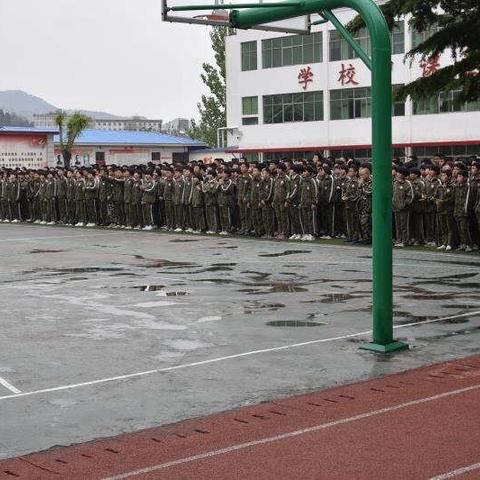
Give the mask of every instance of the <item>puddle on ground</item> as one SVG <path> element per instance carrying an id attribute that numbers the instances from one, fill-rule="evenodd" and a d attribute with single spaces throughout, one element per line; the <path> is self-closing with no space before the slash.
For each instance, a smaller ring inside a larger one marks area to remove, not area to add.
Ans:
<path id="1" fill-rule="evenodd" d="M 308 292 L 308 289 L 295 283 L 285 283 L 281 282 L 273 283 L 259 283 L 252 283 L 253 286 L 258 287 L 265 287 L 268 289 L 262 288 L 258 289 L 243 289 L 242 291 L 252 294 L 260 294 L 283 293 L 287 293 Z M 249 292 L 248 290 L 253 290 Z"/>
<path id="2" fill-rule="evenodd" d="M 167 292 L 163 291 L 159 291 L 157 294 L 157 296 L 161 297 L 165 296 L 165 297 L 184 296 L 189 295 L 189 293 L 185 291 L 171 291 Z"/>
<path id="3" fill-rule="evenodd" d="M 137 274 L 132 272 L 121 272 L 119 273 L 115 273 L 108 276 L 112 277 L 127 276 L 141 276 Z"/>
<path id="4" fill-rule="evenodd" d="M 286 250 L 286 251 L 278 253 L 260 254 L 258 255 L 261 257 L 278 257 L 291 255 L 298 254 L 302 254 L 311 253 L 311 251 L 303 250 Z"/>
<path id="5" fill-rule="evenodd" d="M 455 260 L 439 259 L 435 258 L 435 259 L 422 258 L 421 262 L 429 262 L 439 264 L 447 264 L 454 265 L 469 266 L 480 267 L 480 262 L 471 261 Z M 408 260 L 412 261 L 417 262 L 420 260 L 417 257 L 416 259 L 410 258 L 402 258 L 402 260 Z"/>
<path id="6" fill-rule="evenodd" d="M 403 296 L 404 299 L 419 300 L 446 300 L 453 299 L 457 297 L 457 295 L 453 293 L 432 293 L 434 292 L 427 294 L 408 294 Z"/>
<path id="7" fill-rule="evenodd" d="M 475 309 L 480 309 L 480 304 L 445 304 L 441 305 L 441 308 L 450 309 L 466 310 Z"/>
<path id="8" fill-rule="evenodd" d="M 456 336 L 461 336 L 480 332 L 480 326 L 477 327 L 447 332 L 443 334 L 430 336 L 426 337 L 417 337 L 416 340 L 423 341 L 436 341 Z"/>
<path id="9" fill-rule="evenodd" d="M 271 273 L 260 272 L 254 271 L 242 271 L 241 274 L 248 274 L 254 276 L 256 280 L 260 280 L 265 279 L 271 276 Z M 295 275 L 295 273 L 292 273 L 292 275 Z"/>
<path id="10" fill-rule="evenodd" d="M 282 308 L 285 308 L 286 305 L 281 303 L 272 303 L 264 304 L 257 302 L 250 302 L 250 304 L 244 306 L 244 314 L 248 314 L 248 315 L 263 311 L 275 312 Z"/>
<path id="11" fill-rule="evenodd" d="M 200 241 L 200 239 L 173 239 L 168 241 L 171 243 L 181 243 L 196 242 Z"/>
<path id="12" fill-rule="evenodd" d="M 42 268 L 34 269 L 27 271 L 23 271 L 22 274 L 28 274 L 44 272 L 47 274 L 44 276 L 56 276 L 70 274 L 92 273 L 111 272 L 116 272 L 123 271 L 125 268 L 115 267 L 69 267 L 71 268 L 52 269 L 46 268 Z"/>
<path id="13" fill-rule="evenodd" d="M 64 252 L 67 250 L 61 249 L 33 249 L 28 253 L 33 254 L 52 253 L 59 253 Z"/>
<path id="14" fill-rule="evenodd" d="M 139 290 L 143 292 L 149 292 L 161 290 L 165 288 L 165 286 L 163 285 L 143 285 L 141 286 L 133 286 L 129 288 L 131 288 Z"/>
<path id="15" fill-rule="evenodd" d="M 328 324 L 325 322 L 314 322 L 310 321 L 292 320 L 277 320 L 271 321 L 266 323 L 267 326 L 278 327 L 318 327 L 323 326 Z"/>
<path id="16" fill-rule="evenodd" d="M 333 294 L 322 295 L 323 299 L 319 300 L 321 304 L 322 303 L 342 303 L 354 298 L 360 298 L 362 297 L 358 297 L 351 294 L 337 293 L 331 293 Z"/>
<path id="17" fill-rule="evenodd" d="M 172 268 L 170 269 L 189 267 L 199 267 L 200 265 L 196 263 L 189 262 L 173 261 L 165 259 L 161 259 L 155 260 L 151 259 L 147 259 L 150 263 L 146 265 L 139 265 L 140 267 L 147 268 Z"/>
<path id="18" fill-rule="evenodd" d="M 228 279 L 224 278 L 211 278 L 207 279 L 195 279 L 192 281 L 205 283 L 224 284 L 224 285 L 231 284 L 241 284 L 241 283 L 235 280 Z"/>

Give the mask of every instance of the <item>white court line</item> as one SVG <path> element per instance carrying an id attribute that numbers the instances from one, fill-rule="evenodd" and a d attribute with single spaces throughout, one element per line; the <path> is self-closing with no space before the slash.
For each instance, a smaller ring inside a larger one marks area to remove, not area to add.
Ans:
<path id="1" fill-rule="evenodd" d="M 10 383 L 6 380 L 4 378 L 0 377 L 0 384 L 15 394 L 20 394 L 21 392 L 21 390 L 20 390 L 15 387 Z"/>
<path id="2" fill-rule="evenodd" d="M 480 463 L 476 463 L 471 465 L 460 468 L 456 470 L 445 473 L 431 478 L 428 480 L 446 480 L 457 477 L 458 476 L 475 470 L 480 469 Z"/>
<path id="3" fill-rule="evenodd" d="M 427 403 L 476 390 L 480 388 L 480 384 L 472 386 L 418 399 L 389 407 L 368 412 L 354 416 L 298 430 L 288 432 L 274 436 L 230 446 L 222 449 L 209 451 L 198 455 L 183 458 L 110 477 L 102 479 L 105 480 L 121 480 L 141 475 L 200 460 L 214 457 L 257 446 L 276 442 L 324 430 L 338 426 L 396 411 L 410 407 Z M 450 478 L 441 476 L 430 480 L 438 480 Z"/>
<path id="4" fill-rule="evenodd" d="M 0 400 L 4 400 L 31 396 L 45 393 L 49 393 L 79 388 L 146 376 L 159 373 L 166 373 L 187 368 L 201 366 L 216 363 L 223 361 L 265 353 L 276 352 L 305 346 L 323 343 L 327 343 L 371 334 L 372 330 L 365 331 L 334 337 L 314 340 L 293 344 L 251 351 L 191 363 L 139 372 L 85 382 L 43 389 L 4 396 L 0 396 Z M 414 322 L 402 325 L 393 326 L 394 329 L 403 328 L 459 318 L 480 315 L 480 311 L 467 313 L 420 322 Z"/>

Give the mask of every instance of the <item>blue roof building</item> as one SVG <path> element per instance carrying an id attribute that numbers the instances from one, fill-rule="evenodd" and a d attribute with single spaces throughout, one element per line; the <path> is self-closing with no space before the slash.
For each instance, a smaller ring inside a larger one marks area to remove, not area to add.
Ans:
<path id="1" fill-rule="evenodd" d="M 84 130 L 75 143 L 73 154 L 73 165 L 81 166 L 94 164 L 103 165 L 115 164 L 122 165 L 145 164 L 149 162 L 158 163 L 187 163 L 191 151 L 207 148 L 206 144 L 188 137 L 172 135 L 154 132 L 130 131 L 124 130 L 117 131 L 109 130 Z M 58 133 L 54 139 L 56 147 L 56 164 L 62 165 L 61 153 L 59 148 L 60 140 Z"/>

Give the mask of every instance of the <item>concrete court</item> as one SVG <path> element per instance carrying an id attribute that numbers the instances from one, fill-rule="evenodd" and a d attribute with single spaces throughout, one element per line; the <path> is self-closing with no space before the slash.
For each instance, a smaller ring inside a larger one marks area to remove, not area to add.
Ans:
<path id="1" fill-rule="evenodd" d="M 370 340 L 371 316 L 371 250 L 364 247 L 342 247 L 315 243 L 262 241 L 246 239 L 19 225 L 0 225 L 0 298 L 2 335 L 0 339 L 0 459 L 61 445 L 65 445 L 169 423 L 325 387 L 355 381 L 480 352 L 480 257 L 476 255 L 441 254 L 417 250 L 394 251 L 396 337 L 409 342 L 411 350 L 384 357 L 357 349 L 360 342 Z M 268 323 L 286 321 L 288 326 L 274 326 Z M 309 326 L 289 326 L 302 321 Z"/>

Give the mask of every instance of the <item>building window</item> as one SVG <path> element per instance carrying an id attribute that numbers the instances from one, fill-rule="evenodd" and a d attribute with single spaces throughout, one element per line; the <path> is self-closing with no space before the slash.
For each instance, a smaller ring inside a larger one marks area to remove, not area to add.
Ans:
<path id="1" fill-rule="evenodd" d="M 392 116 L 405 116 L 405 102 L 400 100 L 401 101 L 398 101 L 394 99 L 393 102 Z M 393 85 L 392 89 L 393 89 L 392 95 L 395 96 L 396 91 L 400 88 L 400 85 Z"/>
<path id="2" fill-rule="evenodd" d="M 256 97 L 243 97 L 242 100 L 242 114 L 245 115 L 257 115 L 258 113 L 258 97 L 254 96 Z"/>
<path id="3" fill-rule="evenodd" d="M 161 152 L 152 152 L 151 154 L 151 158 L 152 162 L 160 162 L 161 158 Z"/>
<path id="4" fill-rule="evenodd" d="M 315 91 L 313 92 L 296 93 L 290 94 L 269 95 L 263 97 L 264 121 L 265 124 L 294 122 L 311 121 L 322 121 L 324 117 L 323 112 L 323 91 Z"/>
<path id="5" fill-rule="evenodd" d="M 330 61 L 335 61 L 353 59 L 358 57 L 354 50 L 352 48 L 343 38 L 337 30 L 331 30 L 329 33 L 329 43 Z M 405 50 L 404 33 L 405 25 L 403 20 L 396 23 L 391 33 L 392 54 L 402 54 Z M 354 36 L 355 40 L 366 53 L 370 56 L 371 48 L 369 35 L 366 28 L 361 28 Z"/>
<path id="6" fill-rule="evenodd" d="M 338 120 L 360 118 L 367 118 L 371 116 L 371 96 L 370 87 L 365 87 L 361 88 L 346 89 L 332 90 L 330 92 L 330 120 Z"/>
<path id="7" fill-rule="evenodd" d="M 367 118 L 371 117 L 371 87 L 364 87 L 360 88 L 346 89 L 330 90 L 330 120 L 339 120 L 361 118 Z M 402 101 L 395 101 L 392 106 L 392 116 L 405 116 L 405 103 Z M 393 90 L 400 87 L 396 84 L 393 88 Z"/>
<path id="8" fill-rule="evenodd" d="M 262 62 L 263 68 L 269 68 L 293 65 L 322 62 L 322 31 L 308 35 L 297 35 L 273 38 L 262 40 Z"/>
<path id="9" fill-rule="evenodd" d="M 258 97 L 242 97 L 242 115 L 247 116 L 242 118 L 242 125 L 254 125 L 258 124 L 258 117 L 252 115 L 258 115 Z"/>
<path id="10" fill-rule="evenodd" d="M 252 41 L 250 42 L 245 42 L 241 44 L 241 71 L 257 70 L 257 41 Z"/>
<path id="11" fill-rule="evenodd" d="M 429 25 L 425 31 L 421 32 L 418 31 L 414 28 L 412 28 L 412 48 L 416 48 L 419 45 L 424 42 L 440 29 L 440 28 L 437 23 L 433 25 Z"/>
<path id="12" fill-rule="evenodd" d="M 472 155 L 480 153 L 480 144 L 473 144 L 471 145 L 457 145 L 451 146 L 413 147 L 412 150 L 412 154 L 417 156 L 419 158 L 430 158 L 437 155 L 443 155 L 449 157 L 459 157 L 463 158 Z"/>
<path id="13" fill-rule="evenodd" d="M 437 95 L 421 99 L 413 102 L 413 115 L 443 113 L 480 111 L 480 100 L 471 102 L 461 103 L 457 101 L 460 91 L 451 91 L 447 92 L 441 92 Z"/>

